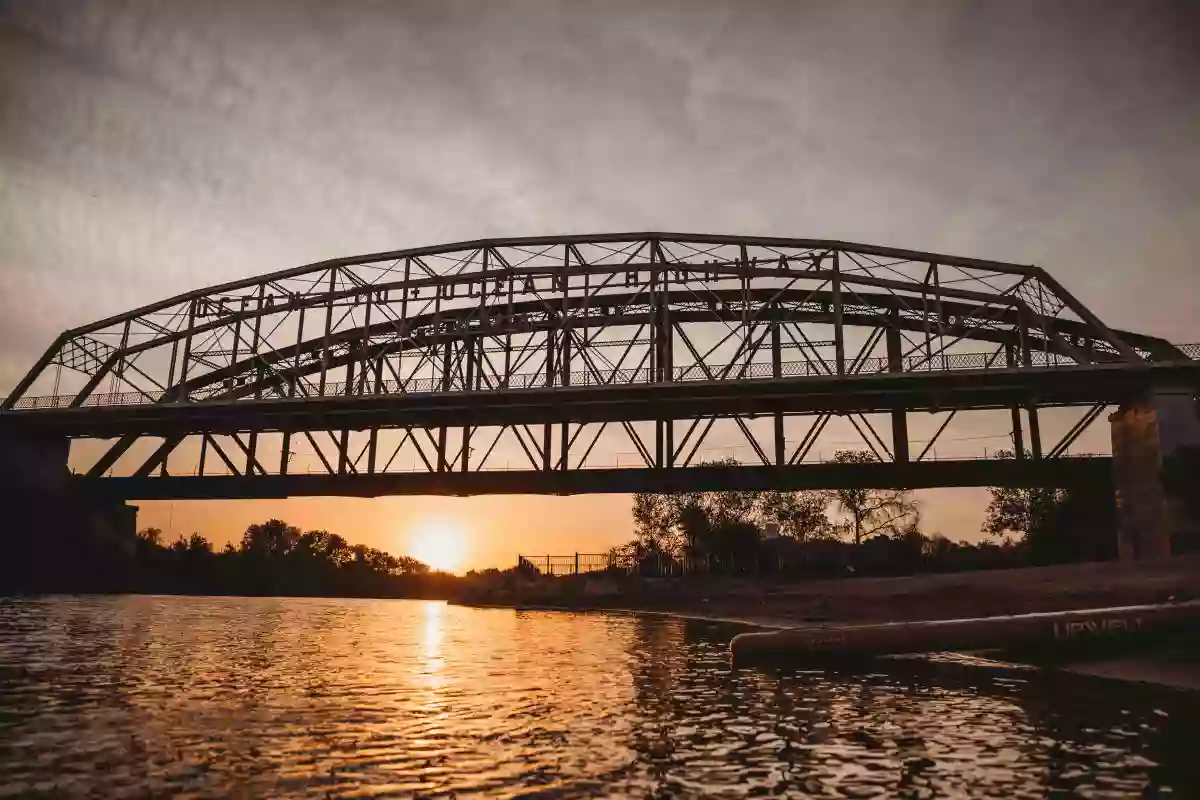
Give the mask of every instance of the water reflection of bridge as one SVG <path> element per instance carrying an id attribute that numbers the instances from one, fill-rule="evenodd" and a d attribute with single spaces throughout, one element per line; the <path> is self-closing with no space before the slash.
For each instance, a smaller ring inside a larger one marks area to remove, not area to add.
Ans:
<path id="1" fill-rule="evenodd" d="M 1199 437 L 1192 404 L 1200 379 L 1200 349 L 1109 327 L 1043 270 L 1034 267 L 830 241 L 666 234 L 608 235 L 479 241 L 329 261 L 199 290 L 63 333 L 2 404 L 0 431 L 7 445 L 10 494 L 43 485 L 68 458 L 80 474 L 73 487 L 106 500 L 329 495 L 629 492 L 746 487 L 1057 485 L 1110 480 L 1114 465 L 1106 458 L 1080 457 L 1072 450 L 1087 427 L 1114 408 L 1114 445 L 1127 516 L 1155 532 L 1137 546 L 1146 553 L 1159 551 L 1170 525 L 1152 462 Z M 969 417 L 1003 415 L 1016 459 L 971 458 L 937 449 Z M 850 431 L 874 457 L 873 464 L 827 464 L 832 440 Z M 718 470 L 700 465 L 712 442 L 741 442 L 748 464 Z M 635 456 L 619 466 L 605 461 L 616 448 Z"/>

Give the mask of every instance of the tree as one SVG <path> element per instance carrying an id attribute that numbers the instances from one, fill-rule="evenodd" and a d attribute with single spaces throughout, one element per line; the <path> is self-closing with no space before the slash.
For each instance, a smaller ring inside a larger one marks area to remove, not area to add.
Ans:
<path id="1" fill-rule="evenodd" d="M 656 563 L 660 555 L 672 559 L 716 558 L 731 561 L 730 543 L 736 540 L 743 549 L 746 538 L 746 524 L 756 528 L 755 515 L 760 492 L 740 490 L 719 490 L 715 491 L 668 494 L 638 493 L 634 498 L 633 514 L 635 526 L 634 557 L 639 564 L 650 560 Z M 698 464 L 703 468 L 726 469 L 738 465 L 734 458 Z M 730 533 L 736 529 L 741 531 L 736 537 Z"/>
<path id="2" fill-rule="evenodd" d="M 271 519 L 264 523 L 250 525 L 244 533 L 241 548 L 243 553 L 261 558 L 272 559 L 279 558 L 288 554 L 296 544 L 300 537 L 300 530 L 278 519 Z"/>
<path id="3" fill-rule="evenodd" d="M 832 537 L 834 529 L 826 513 L 831 499 L 829 493 L 813 491 L 781 491 L 775 490 L 762 493 L 759 503 L 759 511 L 763 521 L 778 525 L 780 533 L 801 542 Z"/>
<path id="4" fill-rule="evenodd" d="M 1059 509 L 1066 500 L 1067 491 L 1061 488 L 1023 487 L 993 487 L 989 489 L 991 497 L 982 528 L 983 532 L 999 537 L 1014 533 L 1023 542 L 1049 529 Z"/>
<path id="5" fill-rule="evenodd" d="M 764 524 L 775 523 L 784 535 L 799 542 L 830 537 L 833 528 L 826 514 L 830 496 L 822 492 L 718 490 L 669 494 L 642 493 L 634 496 L 633 514 L 636 539 L 628 545 L 615 549 L 610 555 L 611 562 L 642 564 L 656 561 L 662 556 L 695 564 L 707 564 L 710 569 L 742 569 L 756 561 L 761 553 L 762 532 Z M 724 459 L 698 465 L 710 469 L 728 469 L 738 466 L 735 459 Z"/>
<path id="6" fill-rule="evenodd" d="M 670 495 L 646 493 L 637 493 L 634 498 L 633 514 L 636 540 L 639 546 L 648 550 L 658 549 L 670 552 L 677 549 L 679 544 L 677 528 L 680 508 L 677 500 Z"/>
<path id="7" fill-rule="evenodd" d="M 1197 528 L 1200 524 L 1200 446 L 1186 446 L 1165 457 L 1162 469 L 1162 481 L 1167 492 L 1176 502 L 1190 524 L 1184 523 L 1181 532 L 1172 543 L 1172 552 L 1189 552 L 1200 549 L 1200 532 Z"/>
<path id="8" fill-rule="evenodd" d="M 309 561 L 336 570 L 346 565 L 352 558 L 349 546 L 344 538 L 324 530 L 315 530 L 307 532 L 300 536 L 290 551 L 291 556 L 301 562 Z"/>
<path id="9" fill-rule="evenodd" d="M 989 489 L 991 497 L 982 527 L 983 532 L 1000 538 L 1011 533 L 1026 550 L 1034 563 L 1044 564 L 1111 556 L 1114 552 L 1115 528 L 1113 488 L 1107 485 L 1076 487 L 1070 490 L 1059 487 L 993 487 Z M 1013 451 L 999 451 L 996 457 L 1013 458 Z M 1103 547 L 1103 539 L 1113 540 L 1108 547 Z"/>
<path id="10" fill-rule="evenodd" d="M 919 522 L 919 505 L 909 490 L 886 490 L 850 487 L 838 489 L 833 492 L 838 508 L 849 517 L 844 528 L 852 535 L 855 546 L 861 545 L 863 539 L 878 535 L 896 535 Z M 871 453 L 863 451 L 838 451 L 834 457 L 834 462 L 844 464 L 863 464 L 877 462 L 876 457 Z"/>
<path id="11" fill-rule="evenodd" d="M 185 538 L 181 535 L 171 546 L 171 550 L 182 556 L 193 557 L 201 557 L 213 555 L 212 545 L 206 538 L 196 532 Z"/>
<path id="12" fill-rule="evenodd" d="M 137 537 L 142 541 L 155 545 L 161 545 L 163 530 L 153 527 L 147 527 L 137 532 Z"/>

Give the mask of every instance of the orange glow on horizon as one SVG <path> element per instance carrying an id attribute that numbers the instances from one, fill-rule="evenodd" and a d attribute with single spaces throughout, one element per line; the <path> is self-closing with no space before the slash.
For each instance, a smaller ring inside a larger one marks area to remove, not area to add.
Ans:
<path id="1" fill-rule="evenodd" d="M 455 522 L 443 520 L 432 520 L 424 523 L 415 530 L 408 540 L 408 555 L 428 565 L 433 569 L 448 572 L 455 572 L 462 568 L 467 547 L 466 537 L 461 527 Z"/>

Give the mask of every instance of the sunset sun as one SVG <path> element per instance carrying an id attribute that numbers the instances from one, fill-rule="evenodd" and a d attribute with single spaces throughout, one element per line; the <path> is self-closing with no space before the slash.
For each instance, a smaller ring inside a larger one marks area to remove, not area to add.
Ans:
<path id="1" fill-rule="evenodd" d="M 455 523 L 442 520 L 425 523 L 415 530 L 410 539 L 411 556 L 429 565 L 432 569 L 453 572 L 460 567 L 465 554 L 466 544 L 462 529 Z"/>

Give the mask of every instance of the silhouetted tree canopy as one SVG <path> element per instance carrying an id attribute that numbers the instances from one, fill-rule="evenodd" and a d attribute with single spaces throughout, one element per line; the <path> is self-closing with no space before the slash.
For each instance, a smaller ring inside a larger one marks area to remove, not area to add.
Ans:
<path id="1" fill-rule="evenodd" d="M 407 556 L 397 556 L 363 545 L 351 545 L 342 537 L 324 530 L 303 532 L 278 518 L 248 526 L 237 546 L 230 544 L 217 553 L 207 539 L 194 533 L 163 546 L 161 529 L 147 528 L 138 533 L 136 560 L 143 588 L 166 592 L 202 592 L 215 594 L 373 596 L 445 596 L 458 579 L 447 574 L 432 572 L 426 564 Z"/>
<path id="2" fill-rule="evenodd" d="M 994 487 L 989 490 L 990 498 L 981 531 L 997 537 L 1012 535 L 1027 551 L 1031 562 L 1037 564 L 1063 563 L 1071 561 L 1110 558 L 1116 555 L 1116 526 L 1114 492 L 1110 482 L 1099 485 L 1079 486 L 1070 488 L 1018 487 Z M 998 451 L 999 458 L 1014 458 L 1014 451 Z"/>
<path id="3" fill-rule="evenodd" d="M 1188 445 L 1163 458 L 1162 478 L 1165 489 L 1179 506 L 1180 510 L 1191 520 L 1200 520 L 1200 447 Z M 1200 532 L 1190 526 L 1186 526 L 1172 543 L 1172 552 L 1191 552 L 1200 550 Z"/>

